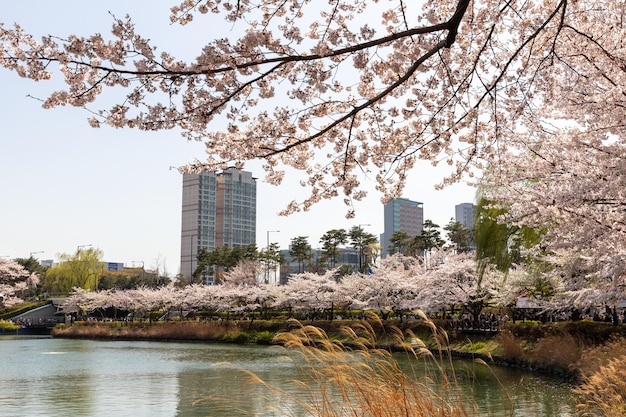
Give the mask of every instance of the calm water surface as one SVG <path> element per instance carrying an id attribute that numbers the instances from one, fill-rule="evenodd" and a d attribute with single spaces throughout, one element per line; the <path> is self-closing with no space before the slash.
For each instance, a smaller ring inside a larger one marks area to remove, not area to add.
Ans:
<path id="1" fill-rule="evenodd" d="M 0 416 L 54 417 L 59 416 L 115 417 L 120 416 L 143 417 L 168 416 L 184 417 L 199 416 L 304 416 L 294 403 L 293 398 L 303 398 L 302 388 L 290 381 L 299 377 L 291 360 L 282 349 L 269 347 L 195 343 L 124 342 L 0 336 Z M 472 391 L 483 416 L 547 417 L 574 417 L 574 402 L 567 384 L 516 370 L 499 368 L 491 369 L 461 361 L 456 372 L 456 379 L 461 387 Z M 248 384 L 249 376 L 241 370 L 252 371 L 267 383 L 287 392 L 278 399 L 260 385 Z M 512 415 L 509 411 L 509 400 L 501 386 L 505 387 L 515 408 Z M 497 384 L 494 371 L 502 384 Z"/>

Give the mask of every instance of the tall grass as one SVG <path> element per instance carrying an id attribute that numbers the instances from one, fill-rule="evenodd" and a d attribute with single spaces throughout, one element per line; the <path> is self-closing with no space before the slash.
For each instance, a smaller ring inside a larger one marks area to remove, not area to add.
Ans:
<path id="1" fill-rule="evenodd" d="M 599 416 L 608 417 L 621 417 L 626 416 L 626 339 L 621 337 L 613 339 L 601 346 L 585 350 L 581 361 L 583 370 L 583 382 L 575 391 L 583 400 L 579 406 L 580 416 L 595 417 Z"/>
<path id="2" fill-rule="evenodd" d="M 564 370 L 569 370 L 573 364 L 577 363 L 580 359 L 582 350 L 580 343 L 571 334 L 560 334 L 556 335 L 548 335 L 540 339 L 533 350 L 532 358 L 534 362 L 543 366 L 548 366 L 552 368 L 560 368 Z"/>
<path id="3" fill-rule="evenodd" d="M 394 345 L 403 347 L 408 354 L 423 360 L 431 360 L 434 371 L 430 376 L 418 377 L 402 370 L 390 352 L 378 346 L 372 322 L 364 322 L 356 326 L 343 328 L 349 344 L 330 341 L 325 333 L 314 327 L 304 326 L 297 331 L 280 335 L 279 339 L 286 347 L 296 350 L 301 355 L 304 365 L 302 369 L 309 395 L 305 407 L 309 415 L 318 417 L 361 416 L 384 417 L 415 416 L 468 416 L 469 412 L 459 397 L 454 382 L 437 362 L 421 340 L 409 333 L 407 343 L 404 335 L 396 331 L 386 337 L 394 341 Z M 438 337 L 446 337 L 439 333 L 434 333 Z"/>
<path id="4" fill-rule="evenodd" d="M 315 326 L 301 325 L 290 331 L 278 334 L 275 339 L 292 359 L 301 377 L 291 383 L 298 386 L 298 397 L 271 385 L 249 371 L 249 383 L 259 384 L 266 388 L 268 403 L 272 404 L 272 410 L 262 410 L 270 415 L 325 417 L 467 417 L 477 414 L 477 408 L 472 398 L 464 398 L 457 386 L 453 368 L 444 362 L 451 360 L 446 349 L 447 335 L 431 323 L 437 354 L 432 354 L 423 341 L 410 332 L 406 334 L 394 328 L 381 335 L 382 323 L 379 318 L 373 316 L 368 320 L 342 329 L 342 337 L 332 340 L 325 331 Z M 428 370 L 426 375 L 401 368 L 393 353 L 384 347 L 393 345 L 401 348 L 415 360 L 424 361 Z"/>
<path id="5" fill-rule="evenodd" d="M 212 322 L 155 322 L 151 323 L 143 322 L 77 322 L 70 326 L 57 326 L 52 333 L 54 337 L 79 338 L 135 340 L 220 340 L 226 337 L 233 337 L 241 332 L 241 328 L 235 324 L 227 324 Z"/>

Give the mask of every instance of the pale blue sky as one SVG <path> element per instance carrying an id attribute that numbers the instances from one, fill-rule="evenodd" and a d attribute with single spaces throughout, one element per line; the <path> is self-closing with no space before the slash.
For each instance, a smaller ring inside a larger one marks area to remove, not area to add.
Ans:
<path id="1" fill-rule="evenodd" d="M 146 133 L 127 129 L 91 129 L 86 122 L 88 115 L 85 110 L 72 108 L 42 109 L 39 102 L 26 96 L 46 97 L 46 93 L 55 89 L 55 81 L 36 83 L 0 68 L 2 99 L 0 103 L 0 181 L 3 198 L 0 203 L 0 257 L 28 257 L 33 251 L 38 259 L 57 259 L 57 254 L 74 252 L 79 245 L 91 245 L 104 251 L 104 260 L 138 266 L 143 262 L 151 270 L 158 263 L 172 276 L 178 273 L 180 259 L 181 175 L 170 167 L 205 158 L 202 144 L 186 142 L 176 131 Z M 195 46 L 169 35 L 169 1 L 158 0 L 90 2 L 82 0 L 56 2 L 26 1 L 4 3 L 0 21 L 8 27 L 16 21 L 27 31 L 39 34 L 108 33 L 111 25 L 110 11 L 119 17 L 128 13 L 133 17 L 144 36 L 153 40 L 165 39 L 155 44 L 177 55 L 195 56 Z M 270 240 L 286 248 L 293 237 L 307 235 L 312 246 L 317 247 L 321 236 L 326 230 L 366 224 L 365 230 L 378 236 L 383 230 L 383 209 L 379 194 L 372 191 L 367 199 L 356 206 L 357 211 L 355 219 L 345 219 L 346 208 L 341 199 L 322 202 L 308 212 L 298 213 L 286 218 L 276 215 L 293 196 L 304 196 L 303 191 L 298 185 L 299 177 L 289 175 L 279 188 L 263 183 L 260 163 L 256 162 L 245 167 L 258 177 L 257 242 L 259 246 L 266 246 L 267 230 L 280 230 L 270 234 Z M 446 171 L 446 166 L 436 169 L 424 162 L 411 176 L 404 197 L 424 203 L 425 218 L 443 226 L 453 217 L 455 204 L 474 201 L 474 189 L 460 184 L 438 191 L 433 188 Z M 186 28 L 185 39 L 207 39 L 214 36 L 203 28 L 216 29 L 213 24 Z"/>

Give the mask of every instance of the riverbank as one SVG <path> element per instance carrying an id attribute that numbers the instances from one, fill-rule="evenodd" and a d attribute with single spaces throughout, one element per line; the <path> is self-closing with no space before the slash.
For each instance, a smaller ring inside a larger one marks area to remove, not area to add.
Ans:
<path id="1" fill-rule="evenodd" d="M 314 326 L 324 331 L 329 340 L 349 345 L 351 341 L 343 328 L 371 328 L 372 336 L 368 343 L 373 346 L 396 350 L 410 348 L 418 339 L 431 351 L 443 350 L 452 356 L 483 360 L 488 363 L 517 367 L 578 381 L 582 372 L 591 372 L 590 363 L 594 362 L 585 357 L 585 353 L 616 337 L 625 335 L 625 327 L 595 322 L 577 322 L 543 324 L 532 322 L 508 324 L 497 331 L 488 332 L 456 331 L 440 331 L 447 324 L 421 320 L 377 320 L 371 321 L 343 320 L 300 322 L 293 320 L 231 320 L 227 321 L 115 322 L 87 321 L 74 323 L 70 326 L 57 326 L 52 332 L 52 337 L 116 340 L 200 341 L 205 342 L 273 344 L 276 335 L 282 332 L 290 332 L 302 326 Z"/>

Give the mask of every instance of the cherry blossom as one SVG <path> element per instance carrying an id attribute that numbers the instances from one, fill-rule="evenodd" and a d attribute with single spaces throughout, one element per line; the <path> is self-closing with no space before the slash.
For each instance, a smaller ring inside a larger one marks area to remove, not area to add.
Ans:
<path id="1" fill-rule="evenodd" d="M 67 86 L 44 99 L 44 106 L 95 106 L 90 124 L 151 130 L 178 129 L 186 139 L 204 141 L 207 159 L 194 161 L 183 170 L 212 169 L 263 159 L 268 183 L 283 183 L 288 167 L 304 173 L 300 183 L 310 191 L 308 199 L 288 202 L 285 213 L 308 208 L 322 199 L 343 195 L 352 216 L 352 202 L 366 197 L 363 181 L 374 179 L 383 199 L 401 195 L 407 177 L 419 159 L 450 164 L 450 173 L 441 184 L 480 174 L 485 167 L 504 167 L 521 136 L 540 143 L 549 134 L 559 137 L 565 146 L 580 133 L 591 142 L 611 135 L 621 138 L 624 97 L 624 1 L 561 0 L 550 2 L 539 0 L 428 0 L 420 2 L 355 0 L 324 3 L 303 0 L 215 2 L 210 0 L 184 0 L 171 8 L 171 22 L 163 22 L 164 29 L 176 30 L 176 25 L 208 25 L 220 18 L 242 29 L 229 39 L 217 35 L 198 48 L 195 60 L 180 59 L 173 52 L 157 50 L 149 35 L 137 34 L 132 18 L 114 19 L 109 35 L 47 37 L 37 40 L 19 25 L 0 25 L 0 64 L 24 77 L 39 81 L 61 76 Z M 105 92 L 118 99 L 109 107 L 98 100 Z M 569 124 L 575 132 L 563 135 L 557 127 L 562 125 Z"/>
<path id="2" fill-rule="evenodd" d="M 0 258 L 0 295 L 2 299 L 0 303 L 6 306 L 11 306 L 19 303 L 23 301 L 23 292 L 31 288 L 35 288 L 39 281 L 38 275 L 27 270 L 19 263 Z"/>

